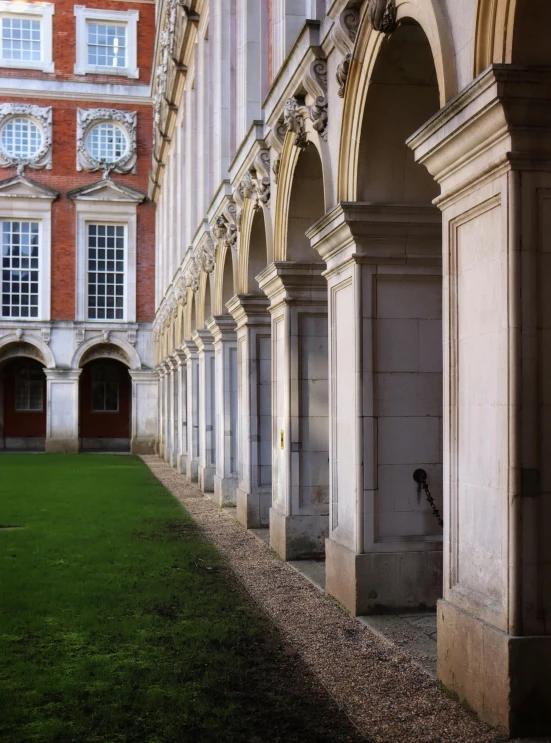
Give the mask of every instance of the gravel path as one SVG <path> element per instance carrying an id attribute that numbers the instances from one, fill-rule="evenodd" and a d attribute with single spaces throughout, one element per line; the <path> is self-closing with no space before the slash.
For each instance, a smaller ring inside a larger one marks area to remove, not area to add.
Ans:
<path id="1" fill-rule="evenodd" d="M 143 460 L 159 480 L 181 503 L 225 557 L 252 597 L 279 627 L 285 639 L 303 658 L 324 686 L 347 713 L 367 739 L 373 743 L 486 743 L 506 740 L 440 691 L 435 683 L 396 648 L 375 635 L 324 596 L 305 579 L 279 559 L 234 520 L 223 513 L 196 487 L 155 456 L 142 456 Z"/>

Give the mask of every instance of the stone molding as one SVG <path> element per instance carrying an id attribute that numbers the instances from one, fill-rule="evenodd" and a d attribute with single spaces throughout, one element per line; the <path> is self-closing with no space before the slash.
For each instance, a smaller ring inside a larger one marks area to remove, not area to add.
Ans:
<path id="1" fill-rule="evenodd" d="M 91 172 L 103 169 L 105 178 L 111 171 L 122 173 L 136 172 L 137 154 L 136 128 L 137 122 L 137 113 L 105 108 L 83 109 L 78 108 L 77 113 L 77 171 L 85 170 Z M 110 163 L 94 158 L 87 148 L 86 139 L 92 127 L 97 123 L 111 122 L 119 125 L 123 130 L 127 138 L 127 149 L 125 153 L 119 160 Z"/>
<path id="2" fill-rule="evenodd" d="M 313 103 L 308 107 L 309 115 L 313 129 L 318 132 L 319 136 L 326 141 L 327 137 L 328 113 L 327 84 L 327 65 L 326 60 L 320 59 L 315 59 L 309 66 L 305 74 L 303 81 L 304 86 L 313 99 Z"/>
<path id="3" fill-rule="evenodd" d="M 0 108 L 0 131 L 10 119 L 18 116 L 31 118 L 38 126 L 42 135 L 42 144 L 35 154 L 28 158 L 22 158 L 11 156 L 0 146 L 0 167 L 16 167 L 19 175 L 23 174 L 24 168 L 28 166 L 34 169 L 45 169 L 50 170 L 52 166 L 52 106 L 43 107 L 26 103 L 1 103 Z"/>

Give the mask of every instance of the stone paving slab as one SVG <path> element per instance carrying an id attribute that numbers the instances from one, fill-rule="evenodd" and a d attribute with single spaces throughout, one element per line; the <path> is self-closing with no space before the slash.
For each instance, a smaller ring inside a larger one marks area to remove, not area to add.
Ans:
<path id="1" fill-rule="evenodd" d="M 286 642 L 298 652 L 325 687 L 370 743 L 503 743 L 507 739 L 484 724 L 438 688 L 437 684 L 399 649 L 350 616 L 290 566 L 277 558 L 264 543 L 205 498 L 199 489 L 155 456 L 142 456 L 143 460 L 162 483 L 179 500 L 206 535 L 218 548 L 251 596 L 279 628 Z M 537 743 L 551 743 L 550 737 Z M 521 743 L 536 743 L 526 740 Z"/>

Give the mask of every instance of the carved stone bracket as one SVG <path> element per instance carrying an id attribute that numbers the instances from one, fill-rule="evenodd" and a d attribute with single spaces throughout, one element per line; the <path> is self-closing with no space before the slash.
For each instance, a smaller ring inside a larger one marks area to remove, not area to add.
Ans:
<path id="1" fill-rule="evenodd" d="M 129 329 L 127 332 L 127 341 L 133 346 L 135 346 L 137 341 L 137 331 L 134 329 Z"/>
<path id="2" fill-rule="evenodd" d="M 47 327 L 49 328 L 42 328 L 41 331 L 41 335 L 42 341 L 48 345 L 50 344 L 51 338 L 51 328 Z"/>
<path id="3" fill-rule="evenodd" d="M 78 347 L 85 339 L 86 331 L 82 328 L 77 328 L 75 336 L 75 345 Z"/>
<path id="4" fill-rule="evenodd" d="M 256 154 L 253 164 L 253 168 L 247 171 L 244 175 L 238 187 L 234 190 L 233 195 L 238 210 L 237 225 L 240 229 L 241 210 L 246 199 L 250 199 L 253 203 L 253 208 L 256 210 L 262 206 L 268 205 L 270 198 L 270 151 L 264 147 Z"/>
<path id="5" fill-rule="evenodd" d="M 184 281 L 186 288 L 189 287 L 195 293 L 199 290 L 199 278 L 200 272 L 195 259 L 193 259 L 190 263 L 184 276 Z"/>
<path id="6" fill-rule="evenodd" d="M 276 185 L 278 184 L 280 168 L 281 164 L 281 156 L 278 156 L 275 160 L 272 167 L 273 178 Z"/>
<path id="7" fill-rule="evenodd" d="M 199 269 L 211 273 L 214 271 L 216 254 L 216 244 L 209 233 L 207 233 L 206 238 L 199 248 L 196 257 L 196 262 Z"/>
<path id="8" fill-rule="evenodd" d="M 164 27 L 159 38 L 159 63 L 156 68 L 155 77 L 156 87 L 153 99 L 153 124 L 154 128 L 153 139 L 155 142 L 155 132 L 161 121 L 161 112 L 162 104 L 167 92 L 169 68 L 169 62 L 173 58 L 175 43 L 175 34 L 178 0 L 168 0 L 166 7 L 166 11 Z"/>
<path id="9" fill-rule="evenodd" d="M 272 129 L 271 129 L 266 138 L 269 145 L 275 149 L 279 153 L 281 153 L 286 135 L 288 130 L 284 120 L 279 120 Z"/>
<path id="10" fill-rule="evenodd" d="M 308 111 L 307 107 L 301 105 L 296 97 L 291 97 L 286 102 L 284 106 L 284 122 L 288 131 L 295 133 L 295 138 L 294 145 L 304 150 L 308 144 L 305 128 L 304 119 Z"/>
<path id="11" fill-rule="evenodd" d="M 336 48 L 344 57 L 337 67 L 336 78 L 339 86 L 338 90 L 338 94 L 341 98 L 344 97 L 345 89 L 352 57 L 352 52 L 358 30 L 360 17 L 358 10 L 351 8 L 347 8 L 337 18 L 332 28 L 331 36 Z"/>
<path id="12" fill-rule="evenodd" d="M 174 293 L 177 303 L 181 306 L 185 307 L 187 303 L 187 296 L 185 283 L 183 277 L 180 277 L 176 285 Z"/>
<path id="13" fill-rule="evenodd" d="M 135 172 L 137 157 L 136 127 L 137 119 L 137 113 L 111 109 L 101 108 L 97 109 L 77 109 L 77 170 L 95 171 L 101 169 L 122 173 Z M 87 138 L 92 127 L 101 122 L 112 122 L 121 127 L 127 139 L 127 149 L 120 159 L 114 162 L 107 162 L 103 159 L 96 159 L 90 151 L 87 145 Z"/>
<path id="14" fill-rule="evenodd" d="M 395 0 L 369 0 L 367 10 L 368 17 L 372 26 L 375 31 L 386 34 L 391 34 L 397 29 L 397 19 L 396 4 Z"/>
<path id="15" fill-rule="evenodd" d="M 227 235 L 227 221 L 223 215 L 216 217 L 215 223 L 212 229 L 213 234 L 216 239 L 224 239 Z"/>
<path id="16" fill-rule="evenodd" d="M 313 128 L 324 140 L 327 139 L 328 111 L 327 88 L 327 65 L 325 60 L 315 59 L 310 65 L 304 76 L 303 83 L 308 93 L 315 99 L 308 109 Z"/>
<path id="17" fill-rule="evenodd" d="M 36 169 L 52 169 L 52 107 L 41 107 L 33 104 L 23 103 L 1 103 L 0 108 L 0 133 L 8 123 L 10 119 L 19 118 L 30 118 L 39 130 L 41 135 L 41 143 L 36 151 L 26 158 L 15 156 L 8 151 L 2 144 L 2 140 L 0 136 L 0 167 L 17 167 L 17 174 L 22 174 L 26 166 Z"/>

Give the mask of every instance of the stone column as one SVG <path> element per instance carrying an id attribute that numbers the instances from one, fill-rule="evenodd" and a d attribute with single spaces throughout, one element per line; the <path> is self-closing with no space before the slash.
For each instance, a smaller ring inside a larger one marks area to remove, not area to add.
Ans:
<path id="1" fill-rule="evenodd" d="M 515 736 L 551 733 L 551 421 L 551 71 L 493 65 L 408 141 L 418 162 L 424 163 L 443 189 L 438 203 L 443 212 L 444 336 L 444 597 L 438 607 L 438 674 L 440 681 L 479 713 L 483 719 Z"/>
<path id="2" fill-rule="evenodd" d="M 174 351 L 169 360 L 172 368 L 171 373 L 171 393 L 169 401 L 172 410 L 171 433 L 171 455 L 169 461 L 170 465 L 177 469 L 178 456 L 180 447 L 180 428 L 181 422 L 179 394 L 179 372 L 178 353 Z"/>
<path id="3" fill-rule="evenodd" d="M 165 428 L 166 443 L 165 447 L 164 458 L 165 462 L 171 464 L 173 456 L 174 434 L 174 428 L 173 424 L 174 416 L 174 370 L 171 359 L 169 357 L 163 362 L 166 370 L 165 383 L 165 409 L 166 413 Z"/>
<path id="4" fill-rule="evenodd" d="M 216 437 L 216 471 L 214 477 L 214 499 L 218 506 L 236 506 L 237 470 L 237 341 L 235 330 L 236 324 L 230 314 L 211 317 L 205 325 L 214 338 L 215 368 L 215 402 L 216 408 L 214 412 Z"/>
<path id="5" fill-rule="evenodd" d="M 269 298 L 272 327 L 272 468 L 273 478 L 270 517 L 270 545 L 285 561 L 323 554 L 328 533 L 329 489 L 328 416 L 328 361 L 327 284 L 322 275 L 324 264 L 292 262 L 276 262 L 267 267 L 257 278 L 260 287 Z"/>
<path id="6" fill-rule="evenodd" d="M 131 431 L 131 453 L 136 454 L 154 454 L 159 423 L 158 416 L 158 379 L 156 371 L 150 370 L 129 370 L 132 384 Z"/>
<path id="7" fill-rule="evenodd" d="M 331 525 L 326 547 L 326 590 L 357 615 L 392 610 L 409 610 L 434 606 L 441 595 L 442 569 L 442 531 L 412 473 L 418 468 L 424 469 L 437 506 L 441 508 L 442 472 L 441 216 L 437 208 L 341 203 L 306 233 L 327 264 L 330 334 L 329 356 L 331 413 L 330 428 Z"/>
<path id="8" fill-rule="evenodd" d="M 177 359 L 177 389 L 179 426 L 178 433 L 178 447 L 176 463 L 176 467 L 177 471 L 183 474 L 187 474 L 188 442 L 187 419 L 187 373 L 186 356 L 184 350 L 177 350 L 174 355 Z"/>
<path id="9" fill-rule="evenodd" d="M 164 366 L 161 361 L 156 368 L 158 381 L 158 399 L 159 415 L 158 438 L 158 442 L 157 453 L 160 458 L 164 458 L 165 444 L 165 420 L 166 416 L 165 411 L 165 396 L 164 392 L 165 384 L 165 371 Z"/>
<path id="10" fill-rule="evenodd" d="M 47 380 L 47 420 L 45 450 L 50 453 L 77 453 L 80 447 L 79 434 L 79 379 L 82 369 L 44 369 Z"/>
<path id="11" fill-rule="evenodd" d="M 198 478 L 199 486 L 205 492 L 214 492 L 214 477 L 216 466 L 216 427 L 215 414 L 216 406 L 215 358 L 212 334 L 207 330 L 203 329 L 194 332 L 192 337 L 198 349 L 199 373 L 199 455 Z"/>
<path id="12" fill-rule="evenodd" d="M 237 419 L 238 457 L 237 519 L 248 528 L 256 528 L 268 525 L 272 494 L 272 438 L 271 319 L 268 310 L 269 301 L 262 295 L 249 294 L 233 296 L 227 306 L 236 322 L 237 354 L 237 373 L 238 415 Z"/>
<path id="13" fill-rule="evenodd" d="M 188 480 L 192 482 L 198 482 L 199 450 L 199 434 L 200 422 L 199 415 L 200 411 L 199 404 L 199 364 L 197 347 L 194 341 L 190 339 L 183 342 L 182 346 L 186 359 L 187 425 L 187 456 L 186 475 Z"/>

